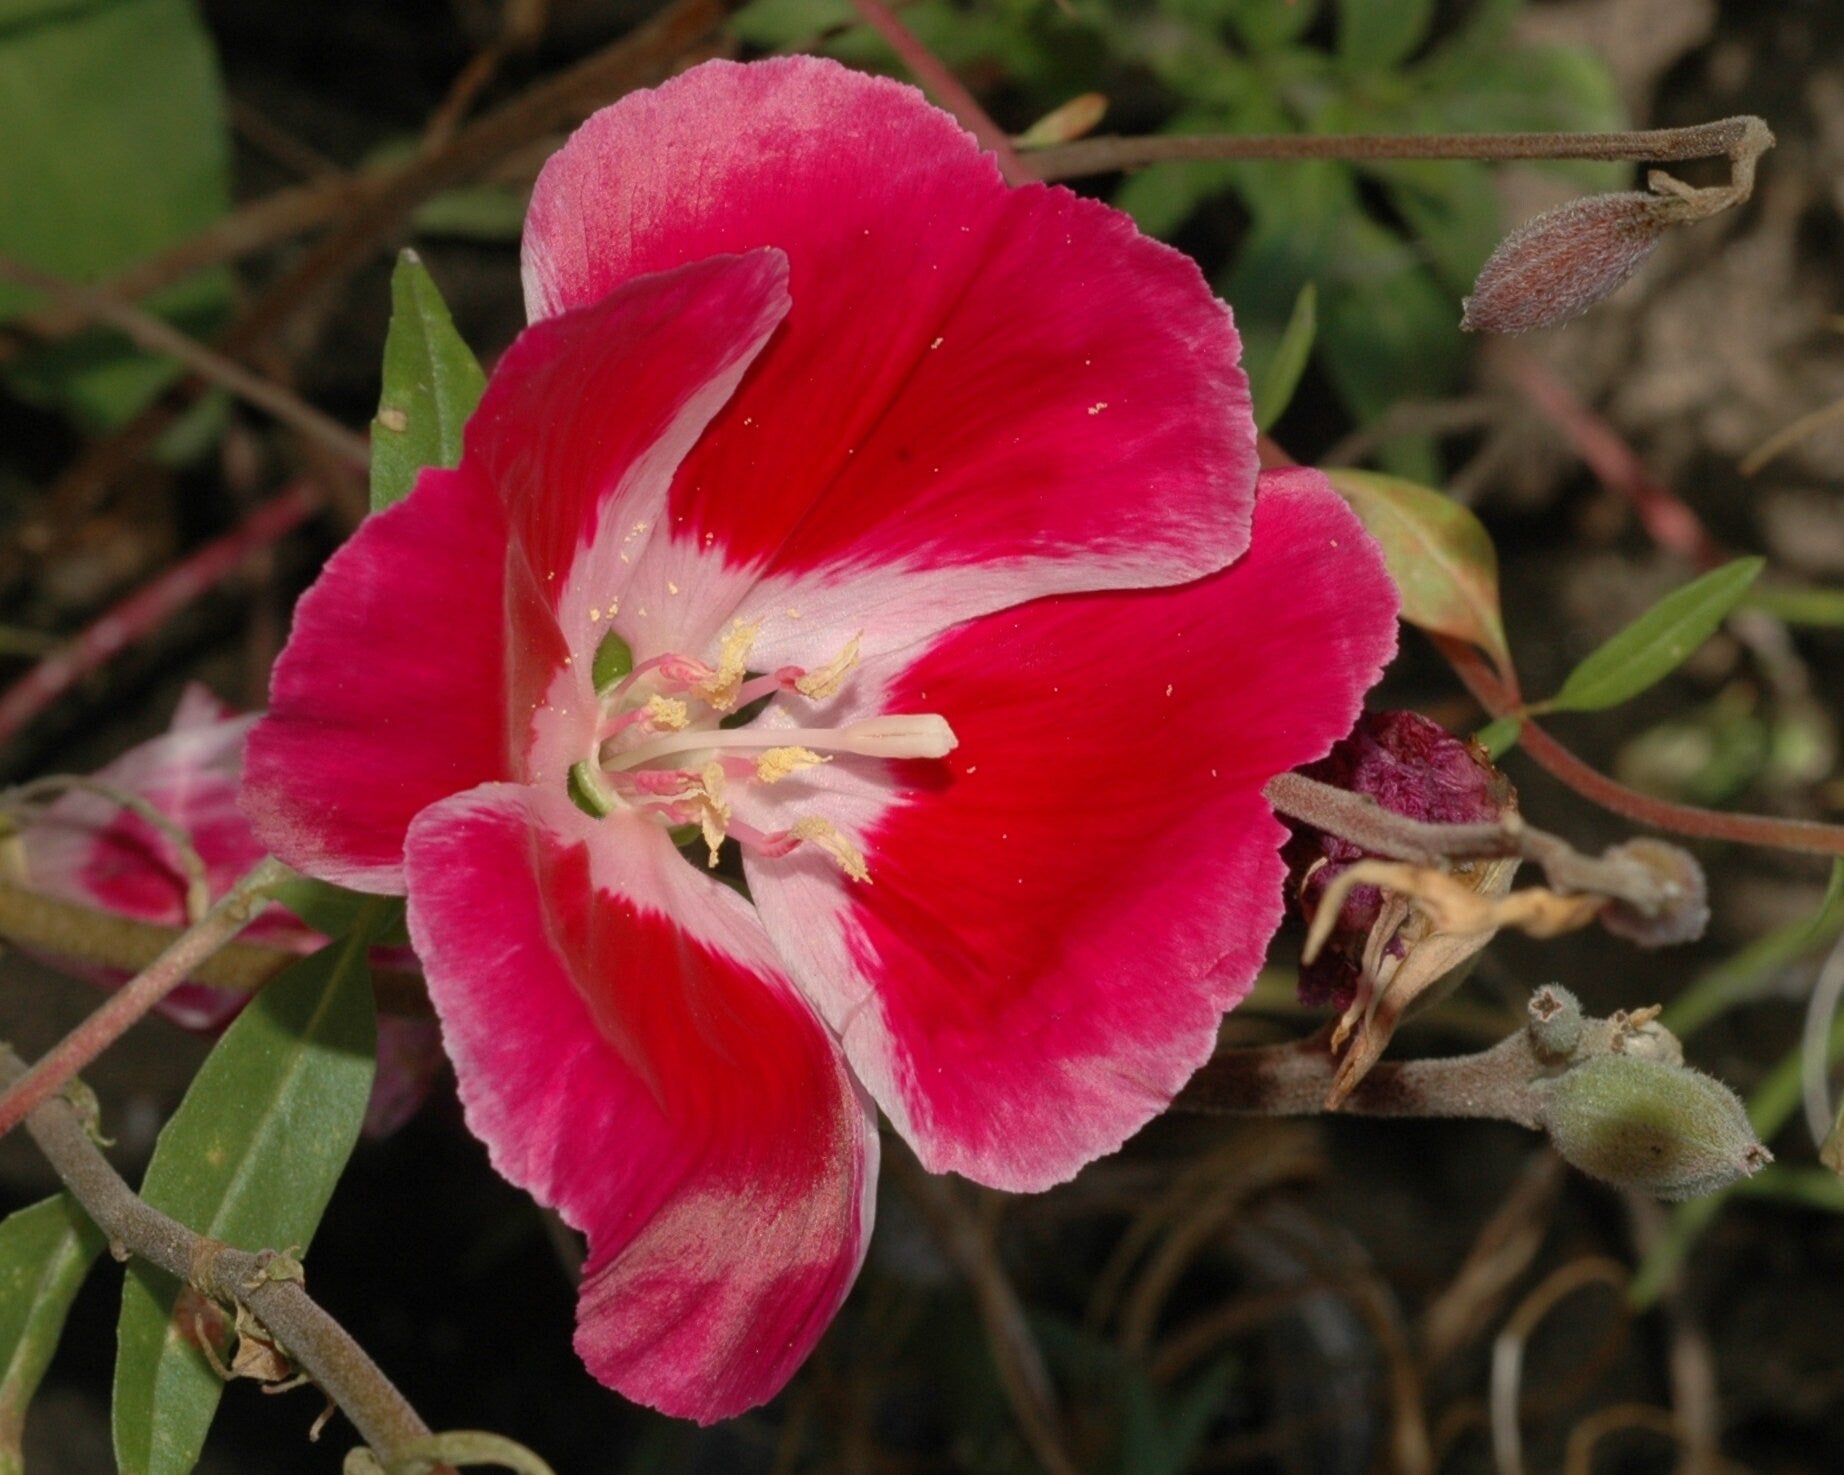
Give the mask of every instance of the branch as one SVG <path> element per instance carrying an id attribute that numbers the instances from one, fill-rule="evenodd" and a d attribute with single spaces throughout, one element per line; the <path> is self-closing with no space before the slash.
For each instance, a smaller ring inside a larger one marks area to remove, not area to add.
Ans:
<path id="1" fill-rule="evenodd" d="M 1527 824 L 1514 810 L 1495 823 L 1441 824 L 1410 819 L 1384 808 L 1369 796 L 1338 788 L 1296 773 L 1284 773 L 1269 781 L 1263 792 L 1278 812 L 1349 841 L 1368 852 L 1431 867 L 1450 859 L 1518 857 L 1537 863 L 1558 891 L 1604 896 L 1626 903 L 1647 919 L 1670 915 L 1693 900 L 1683 878 L 1639 857 L 1648 852 L 1631 846 L 1615 846 L 1598 858 L 1581 854 L 1560 837 Z"/>
<path id="2" fill-rule="evenodd" d="M 255 918 L 269 901 L 263 893 L 294 873 L 280 862 L 268 856 L 249 871 L 199 921 L 184 932 L 145 969 L 111 997 L 0 1096 L 0 1136 L 4 1136 L 30 1112 L 54 1095 L 105 1049 Z"/>
<path id="3" fill-rule="evenodd" d="M 349 461 L 362 466 L 369 462 L 368 442 L 285 387 L 201 343 L 145 309 L 92 288 L 69 282 L 11 257 L 0 255 L 0 278 L 39 292 L 88 319 L 115 328 L 147 352 L 173 359 L 208 383 L 220 386 Z"/>
<path id="4" fill-rule="evenodd" d="M 387 1467 L 410 1445 L 431 1436 L 427 1425 L 352 1337 L 309 1297 L 300 1281 L 271 1279 L 265 1273 L 271 1257 L 242 1251 L 204 1238 L 140 1200 L 96 1148 L 68 1102 L 52 1098 L 36 1106 L 25 1120 L 28 1132 L 70 1192 L 107 1237 L 117 1259 L 132 1253 L 229 1304 L 245 1305 L 290 1357 L 332 1398 Z M 15 1090 L 32 1076 L 10 1049 L 0 1045 L 0 1082 Z"/>
<path id="5" fill-rule="evenodd" d="M 1570 992 L 1552 984 L 1533 993 L 1525 1027 L 1483 1052 L 1452 1058 L 1378 1063 L 1342 1097 L 1340 1110 L 1362 1116 L 1497 1119 L 1545 1132 L 1564 1159 L 1591 1176 L 1668 1200 L 1711 1194 L 1754 1173 L 1771 1161 L 1738 1097 L 1718 1081 L 1684 1065 L 1678 1040 L 1656 1023 L 1657 1008 L 1588 1019 Z M 1328 1027 L 1310 1039 L 1281 1045 L 1224 1051 L 1200 1070 L 1174 1103 L 1178 1109 L 1217 1114 L 1318 1115 L 1341 1070 Z"/>
<path id="6" fill-rule="evenodd" d="M 116 603 L 72 639 L 56 648 L 0 696 L 0 744 L 8 741 L 57 698 L 100 667 L 131 642 L 146 635 L 242 565 L 251 555 L 273 544 L 307 520 L 318 506 L 319 498 L 307 481 L 298 481 L 259 506 L 232 530 L 210 541 Z"/>
<path id="7" fill-rule="evenodd" d="M 1726 156 L 1734 163 L 1734 187 L 1746 190 L 1752 183 L 1755 161 L 1775 140 L 1760 118 L 1740 116 L 1691 127 L 1611 133 L 1519 133 L 1436 135 L 1169 135 L 1093 138 L 1030 152 L 1029 165 L 1040 178 L 1051 181 L 1136 168 L 1160 162 L 1335 159 L 1344 161 L 1581 159 L 1620 162 L 1676 161 Z"/>
<path id="8" fill-rule="evenodd" d="M 1530 1045 L 1527 1031 L 1521 1030 L 1485 1051 L 1465 1056 L 1408 1061 L 1378 1061 L 1339 1107 L 1343 1114 L 1384 1117 L 1468 1118 L 1502 1120 L 1535 1130 L 1541 1123 L 1535 1084 L 1547 1070 Z M 1337 1075 L 1341 1059 L 1329 1049 L 1329 1027 L 1305 1040 L 1221 1052 L 1196 1075 L 1174 1103 L 1177 1109 L 1202 1113 L 1291 1116 L 1319 1114 Z"/>
<path id="9" fill-rule="evenodd" d="M 1523 712 L 1517 698 L 1466 642 L 1431 632 L 1429 637 L 1483 708 L 1494 717 L 1517 716 L 1522 720 L 1521 747 L 1533 761 L 1573 791 L 1606 809 L 1652 827 L 1683 835 L 1834 856 L 1844 855 L 1844 826 L 1801 820 L 1718 811 L 1666 801 L 1634 790 L 1604 775 L 1571 752 Z"/>

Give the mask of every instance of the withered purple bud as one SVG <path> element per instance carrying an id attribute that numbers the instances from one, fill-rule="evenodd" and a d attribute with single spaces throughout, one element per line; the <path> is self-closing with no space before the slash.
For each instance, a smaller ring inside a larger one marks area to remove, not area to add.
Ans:
<path id="1" fill-rule="evenodd" d="M 1608 931 L 1647 947 L 1662 947 L 1696 940 L 1703 934 L 1710 917 L 1706 881 L 1699 863 L 1687 852 L 1674 844 L 1643 836 L 1609 849 L 1602 858 L 1609 861 L 1624 861 L 1642 866 L 1657 878 L 1662 899 L 1657 906 L 1647 911 L 1628 901 L 1616 900 L 1602 910 L 1599 920 Z"/>
<path id="2" fill-rule="evenodd" d="M 1364 713 L 1354 730 L 1318 762 L 1300 771 L 1310 778 L 1374 798 L 1382 808 L 1409 818 L 1441 824 L 1495 822 L 1517 806 L 1513 789 L 1482 752 L 1416 712 Z M 1358 886 L 1347 897 L 1334 932 L 1313 962 L 1302 966 L 1299 987 L 1303 1003 L 1347 1008 L 1356 994 L 1368 934 L 1378 919 L 1385 898 L 1376 886 Z M 1288 903 L 1310 923 L 1328 886 L 1354 862 L 1373 857 L 1352 842 L 1295 821 L 1283 855 L 1289 866 Z M 1462 863 L 1455 872 L 1464 876 L 1471 867 Z"/>
<path id="3" fill-rule="evenodd" d="M 1644 262 L 1666 230 L 1685 217 L 1681 200 L 1639 191 L 1581 197 L 1535 218 L 1504 239 L 1481 270 L 1472 295 L 1463 301 L 1462 327 L 1467 330 L 1514 334 L 1551 326 L 1577 316 L 1613 292 Z"/>

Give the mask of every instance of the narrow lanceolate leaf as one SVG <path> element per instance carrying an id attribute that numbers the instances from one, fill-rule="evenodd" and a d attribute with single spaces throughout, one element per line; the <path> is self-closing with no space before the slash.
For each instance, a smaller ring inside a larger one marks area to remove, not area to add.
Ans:
<path id="1" fill-rule="evenodd" d="M 1707 639 L 1738 604 L 1765 564 L 1762 558 L 1738 559 L 1673 592 L 1579 663 L 1555 696 L 1532 710 L 1588 711 L 1608 708 L 1629 699 L 1673 671 Z"/>
<path id="2" fill-rule="evenodd" d="M 366 949 L 383 912 L 382 904 L 352 934 L 293 966 L 271 983 L 222 1037 L 159 1139 L 142 1187 L 144 1199 L 200 1233 L 247 1250 L 306 1248 L 359 1133 L 373 1076 L 376 1033 Z M 128 1270 L 119 1325 L 113 1416 L 114 1449 L 122 1475 L 185 1475 L 196 1463 L 224 1385 L 197 1346 L 212 1309 L 170 1276 L 135 1261 Z"/>
<path id="3" fill-rule="evenodd" d="M 372 424 L 371 505 L 376 512 L 408 496 L 418 472 L 426 466 L 452 467 L 460 462 L 463 428 L 484 391 L 485 379 L 476 358 L 459 335 L 435 282 L 413 251 L 403 251 L 392 277 L 392 314 L 385 347 L 379 411 Z"/>
<path id="4" fill-rule="evenodd" d="M 1389 572 L 1402 593 L 1401 618 L 1424 629 L 1465 640 L 1486 651 L 1503 677 L 1510 674 L 1511 664 L 1500 613 L 1496 552 L 1488 533 L 1471 512 L 1440 493 L 1396 477 L 1339 468 L 1326 472 L 1335 489 L 1343 495 L 1381 546 Z"/>
<path id="5" fill-rule="evenodd" d="M 1316 335 L 1316 286 L 1310 281 L 1301 288 L 1280 341 L 1262 372 L 1252 376 L 1251 389 L 1257 428 L 1265 433 L 1281 418 L 1290 403 L 1309 359 Z"/>
<path id="6" fill-rule="evenodd" d="M 23 1432 L 28 1406 L 56 1347 L 69 1308 L 105 1239 L 69 1195 L 60 1195 L 14 1213 L 0 1223 L 0 1475 L 23 1475 Z"/>

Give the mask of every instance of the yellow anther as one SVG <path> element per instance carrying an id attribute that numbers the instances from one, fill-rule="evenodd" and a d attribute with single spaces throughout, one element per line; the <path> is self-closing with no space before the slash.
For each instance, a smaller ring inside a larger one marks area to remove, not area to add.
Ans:
<path id="1" fill-rule="evenodd" d="M 700 806 L 699 821 L 702 837 L 707 846 L 709 867 L 714 868 L 719 864 L 719 850 L 726 836 L 732 810 L 726 798 L 727 782 L 721 763 L 713 761 L 705 766 L 700 776 Z"/>
<path id="2" fill-rule="evenodd" d="M 716 711 L 726 711 L 733 707 L 747 671 L 747 657 L 760 627 L 759 623 L 739 620 L 734 621 L 721 646 L 718 667 L 712 676 L 697 688 L 696 694 Z"/>
<path id="3" fill-rule="evenodd" d="M 789 746 L 768 749 L 757 759 L 756 778 L 761 782 L 771 784 L 805 768 L 830 761 L 830 759 L 803 747 Z"/>
<path id="4" fill-rule="evenodd" d="M 844 837 L 830 821 L 819 817 L 798 819 L 790 828 L 789 833 L 797 839 L 815 845 L 833 858 L 851 879 L 868 883 L 870 879 L 867 865 L 861 852 Z"/>
<path id="5" fill-rule="evenodd" d="M 689 713 L 686 703 L 679 699 L 653 695 L 645 704 L 646 720 L 655 730 L 668 731 L 684 730 L 689 724 Z"/>
<path id="6" fill-rule="evenodd" d="M 838 655 L 825 666 L 809 672 L 798 678 L 795 683 L 797 690 L 811 700 L 823 700 L 834 696 L 844 683 L 845 678 L 858 662 L 862 631 L 850 639 Z"/>

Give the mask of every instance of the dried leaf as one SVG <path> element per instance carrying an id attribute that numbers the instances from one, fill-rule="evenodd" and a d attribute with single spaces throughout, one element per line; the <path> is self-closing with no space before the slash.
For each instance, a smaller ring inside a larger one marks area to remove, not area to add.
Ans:
<path id="1" fill-rule="evenodd" d="M 1511 663 L 1500 615 L 1496 551 L 1487 532 L 1470 511 L 1438 492 L 1399 478 L 1337 467 L 1326 473 L 1333 486 L 1343 495 L 1382 547 L 1388 569 L 1402 594 L 1402 619 L 1424 629 L 1468 641 L 1488 653 L 1501 676 L 1510 674 Z"/>

